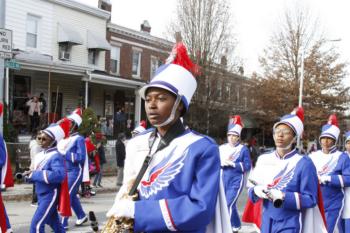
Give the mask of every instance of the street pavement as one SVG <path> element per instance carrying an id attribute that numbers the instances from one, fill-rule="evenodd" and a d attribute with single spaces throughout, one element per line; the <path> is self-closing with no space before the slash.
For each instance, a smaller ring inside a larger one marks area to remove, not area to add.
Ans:
<path id="1" fill-rule="evenodd" d="M 28 184 L 17 184 L 14 188 L 10 188 L 5 192 L 2 193 L 5 201 L 5 205 L 11 222 L 14 233 L 28 233 L 31 220 L 36 208 L 30 205 L 32 186 Z M 110 177 L 104 177 L 102 181 L 103 188 L 96 188 L 96 196 L 89 198 L 81 198 L 83 208 L 88 215 L 88 211 L 94 211 L 98 220 L 100 228 L 105 225 L 106 219 L 105 215 L 108 209 L 112 206 L 115 196 L 117 190 L 115 185 L 116 179 L 115 175 Z M 75 226 L 76 217 L 73 212 L 73 216 L 69 219 L 69 228 L 68 233 L 91 233 L 92 231 L 89 222 L 80 227 Z M 239 213 L 242 214 L 247 196 L 245 189 L 239 198 L 238 203 Z M 239 232 L 243 233 L 256 233 L 255 229 L 251 225 L 243 224 L 242 228 Z M 45 232 L 51 232 L 48 226 Z"/>

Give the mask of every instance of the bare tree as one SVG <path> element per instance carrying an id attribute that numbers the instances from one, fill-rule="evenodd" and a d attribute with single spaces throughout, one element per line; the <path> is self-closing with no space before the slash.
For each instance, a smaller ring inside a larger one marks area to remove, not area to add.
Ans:
<path id="1" fill-rule="evenodd" d="M 298 105 L 299 83 L 301 72 L 301 56 L 304 55 L 304 75 L 303 106 L 305 110 L 305 134 L 306 138 L 312 139 L 317 137 L 321 125 L 325 123 L 328 115 L 332 113 L 337 113 L 340 118 L 342 117 L 348 93 L 348 88 L 345 88 L 342 82 L 346 75 L 346 64 L 339 61 L 340 55 L 321 35 L 315 36 L 319 28 L 317 24 L 313 24 L 305 11 L 299 10 L 292 12 L 286 12 L 285 17 L 277 32 L 272 36 L 270 45 L 265 50 L 264 54 L 260 59 L 260 63 L 264 70 L 264 74 L 255 78 L 255 90 L 256 109 L 263 125 L 270 129 L 273 122 L 280 116 L 290 111 L 294 107 Z"/>
<path id="2" fill-rule="evenodd" d="M 232 69 L 236 64 L 237 59 L 234 58 L 233 53 L 236 44 L 235 37 L 233 33 L 232 20 L 229 3 L 225 0 L 179 0 L 177 7 L 177 18 L 170 27 L 171 33 L 180 32 L 182 36 L 182 41 L 185 43 L 192 58 L 201 68 L 201 75 L 197 78 L 198 82 L 198 90 L 190 111 L 190 117 L 191 125 L 201 131 L 205 131 L 208 135 L 210 132 L 212 115 L 223 108 L 227 111 L 220 113 L 225 120 L 225 125 L 228 116 L 232 111 L 223 103 L 222 93 L 225 86 L 222 78 L 222 72 Z M 193 117 L 201 111 L 201 118 Z M 205 125 L 202 124 L 203 118 L 205 118 Z"/>

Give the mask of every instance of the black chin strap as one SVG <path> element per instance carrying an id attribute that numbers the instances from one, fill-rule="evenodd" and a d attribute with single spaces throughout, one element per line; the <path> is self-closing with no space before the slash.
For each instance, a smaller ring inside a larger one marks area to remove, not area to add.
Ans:
<path id="1" fill-rule="evenodd" d="M 163 149 L 169 145 L 173 139 L 174 139 L 181 135 L 185 132 L 185 128 L 179 118 L 170 128 L 162 138 L 161 138 L 157 148 L 155 152 L 151 154 L 151 151 L 157 137 L 157 132 L 156 128 L 151 134 L 149 140 L 149 151 L 138 174 L 132 187 L 129 192 L 129 195 L 132 196 L 136 194 L 137 190 L 137 188 L 147 169 L 154 155 L 159 151 Z"/>

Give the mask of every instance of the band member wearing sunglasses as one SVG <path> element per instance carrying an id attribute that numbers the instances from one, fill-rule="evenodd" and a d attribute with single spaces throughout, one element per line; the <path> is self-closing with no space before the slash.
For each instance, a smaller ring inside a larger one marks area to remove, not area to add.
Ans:
<path id="1" fill-rule="evenodd" d="M 57 208 L 58 208 L 58 200 L 60 196 L 61 185 L 65 178 L 66 174 L 63 156 L 57 150 L 56 146 L 58 141 L 68 136 L 69 132 L 70 122 L 68 119 L 64 119 L 59 125 L 55 124 L 41 131 L 41 135 L 36 138 L 43 150 L 35 156 L 34 166 L 34 170 L 25 173 L 25 181 L 35 183 L 38 200 L 38 206 L 31 223 L 30 229 L 30 233 L 45 232 L 45 224 L 49 225 L 55 233 L 60 233 L 65 231 L 60 221 Z"/>
<path id="2" fill-rule="evenodd" d="M 273 137 L 276 147 L 276 151 L 259 156 L 255 167 L 250 175 L 249 180 L 253 185 L 248 191 L 250 200 L 254 203 L 259 203 L 263 202 L 263 206 L 261 224 L 261 233 L 277 233 L 281 232 L 290 233 L 294 232 L 313 233 L 322 233 L 326 232 L 324 222 L 321 217 L 321 213 L 317 205 L 318 198 L 318 181 L 315 166 L 309 158 L 300 154 L 296 147 L 296 139 L 302 135 L 303 131 L 303 125 L 304 115 L 301 107 L 289 114 L 286 115 L 278 122 L 273 126 Z M 310 220 L 306 217 L 313 217 L 313 214 L 306 214 L 308 210 L 316 213 L 320 218 Z"/>
<path id="3" fill-rule="evenodd" d="M 324 201 L 325 214 L 327 225 L 328 233 L 339 232 L 348 232 L 346 231 L 342 231 L 342 227 L 340 223 L 341 216 L 344 210 L 345 218 L 350 218 L 350 206 L 344 206 L 344 188 L 350 186 L 350 161 L 349 156 L 337 149 L 336 145 L 340 132 L 337 121 L 336 115 L 331 115 L 328 120 L 327 124 L 322 127 L 322 131 L 319 139 L 322 149 L 309 155 L 316 167 L 318 175 L 319 181 L 321 185 L 322 196 Z"/>
<path id="4" fill-rule="evenodd" d="M 134 232 L 170 232 L 174 231 L 204 233 L 214 217 L 220 182 L 220 164 L 218 146 L 209 138 L 186 129 L 180 119 L 188 110 L 190 102 L 197 85 L 195 78 L 187 69 L 178 64 L 167 64 L 159 68 L 151 82 L 140 90 L 140 95 L 145 101 L 145 107 L 148 119 L 154 128 L 149 129 L 130 140 L 127 145 L 125 166 L 124 181 L 113 206 L 108 212 L 106 216 L 125 217 L 134 218 Z M 150 159 L 149 165 L 138 187 L 140 200 L 134 201 L 122 199 L 123 195 L 128 192 L 127 187 L 130 181 L 136 177 L 146 157 Z M 174 54 L 176 54 L 175 61 L 182 55 L 187 57 L 187 52 L 183 44 L 179 43 L 175 48 Z M 231 231 L 228 217 L 228 231 L 215 231 L 218 232 L 227 232 Z M 224 208 L 228 216 L 226 202 Z"/>
<path id="5" fill-rule="evenodd" d="M 66 141 L 62 141 L 62 143 L 67 143 L 64 145 L 64 149 L 61 149 L 61 142 L 59 145 L 59 151 L 65 155 L 67 171 L 68 173 L 68 181 L 70 200 L 71 206 L 77 217 L 75 225 L 80 226 L 88 220 L 77 195 L 81 184 L 84 180 L 84 175 L 88 175 L 88 158 L 86 153 L 85 138 L 78 133 L 78 129 L 82 121 L 82 112 L 80 108 L 78 108 L 71 114 L 66 118 L 70 119 L 72 124 L 71 129 L 71 135 Z M 65 229 L 68 229 L 68 217 L 63 217 L 61 221 Z"/>

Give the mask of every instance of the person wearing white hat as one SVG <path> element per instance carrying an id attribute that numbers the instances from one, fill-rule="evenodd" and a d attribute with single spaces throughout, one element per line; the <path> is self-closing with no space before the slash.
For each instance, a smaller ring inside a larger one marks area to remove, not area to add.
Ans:
<path id="1" fill-rule="evenodd" d="M 197 85 L 196 80 L 190 71 L 177 63 L 175 64 L 167 64 L 159 68 L 151 82 L 140 90 L 140 95 L 145 101 L 145 108 L 148 120 L 154 127 L 131 139 L 128 143 L 126 149 L 126 157 L 124 171 L 124 182 L 116 197 L 115 203 L 108 212 L 107 216 L 134 218 L 134 232 L 170 232 L 174 231 L 199 233 L 210 232 L 231 232 L 229 217 L 226 218 L 226 229 L 219 230 L 209 223 L 214 219 L 216 203 L 220 203 L 218 197 L 220 183 L 220 164 L 218 147 L 212 139 L 185 129 L 180 119 L 188 110 L 190 102 Z M 128 187 L 131 181 L 134 185 L 129 193 L 133 194 L 137 187 L 140 200 L 135 201 L 122 197 L 129 194 Z M 174 51 L 176 55 L 174 60 L 178 60 L 182 52 L 187 58 L 187 50 L 182 43 L 178 43 Z M 228 213 L 225 201 L 221 213 Z M 225 222 L 217 219 L 217 226 Z M 191 62 L 188 58 L 186 64 Z M 225 200 L 223 195 L 220 200 Z M 138 182 L 138 177 L 142 179 Z"/>
<path id="2" fill-rule="evenodd" d="M 241 224 L 239 215 L 237 210 L 236 203 L 244 185 L 244 178 L 245 174 L 250 171 L 251 167 L 250 153 L 248 148 L 244 145 L 241 144 L 240 140 L 241 132 L 243 127 L 240 115 L 234 115 L 230 120 L 228 125 L 227 136 L 228 143 L 224 144 L 219 147 L 221 164 L 222 172 L 222 178 L 223 180 L 226 198 L 231 220 L 231 224 L 233 232 L 237 232 L 241 228 Z"/>
<path id="3" fill-rule="evenodd" d="M 35 156 L 34 166 L 34 170 L 28 171 L 24 173 L 25 181 L 35 183 L 36 190 L 35 190 L 38 197 L 38 206 L 36 211 L 34 214 L 30 227 L 30 233 L 41 233 L 45 232 L 45 224 L 49 225 L 55 233 L 64 233 L 65 231 L 59 219 L 58 210 L 58 201 L 62 194 L 62 183 L 66 177 L 66 173 L 63 156 L 58 151 L 56 145 L 62 139 L 68 136 L 69 132 L 70 122 L 68 119 L 64 119 L 58 124 L 54 124 L 41 131 L 41 135 L 36 138 L 43 150 Z"/>
<path id="4" fill-rule="evenodd" d="M 322 195 L 324 203 L 326 222 L 327 220 L 327 228 L 329 233 L 338 232 L 342 232 L 340 221 L 339 222 L 342 212 L 345 218 L 350 218 L 350 206 L 344 206 L 344 188 L 350 186 L 350 158 L 345 154 L 337 149 L 336 145 L 340 132 L 337 121 L 336 115 L 332 114 L 329 118 L 328 122 L 322 127 L 322 131 L 319 139 L 322 149 L 310 154 L 310 158 L 311 158 L 316 167 L 321 187 Z"/>
<path id="5" fill-rule="evenodd" d="M 350 187 L 346 187 L 345 190 L 345 194 L 344 207 L 342 215 L 342 217 L 340 225 L 341 231 L 339 232 L 347 233 L 345 232 L 350 232 L 350 217 L 349 213 L 350 199 Z M 345 134 L 345 149 L 344 153 L 350 157 L 350 131 L 347 131 Z"/>
<path id="6" fill-rule="evenodd" d="M 142 120 L 142 122 L 141 120 L 139 126 L 136 127 L 131 133 L 132 137 L 134 137 L 141 133 L 144 133 L 142 132 L 146 131 L 146 121 Z"/>
<path id="7" fill-rule="evenodd" d="M 252 171 L 248 179 L 250 188 L 248 189 L 249 200 L 254 203 L 260 204 L 262 199 L 263 210 L 261 218 L 261 233 L 297 232 L 310 233 L 317 233 L 326 232 L 325 226 L 321 216 L 320 211 L 317 205 L 317 195 L 318 181 L 315 166 L 309 158 L 300 154 L 296 148 L 296 138 L 302 136 L 304 115 L 302 108 L 298 108 L 290 114 L 283 116 L 273 127 L 273 138 L 276 146 L 276 150 L 270 153 L 260 155 L 257 161 L 256 166 Z M 317 210 L 319 222 L 307 219 L 307 210 Z M 246 211 L 242 219 L 245 221 Z M 246 208 L 247 212 L 252 211 Z M 260 221 L 254 221 L 255 223 Z"/>
<path id="8" fill-rule="evenodd" d="M 70 137 L 66 141 L 62 141 L 58 147 L 61 153 L 65 155 L 66 164 L 68 175 L 68 183 L 70 199 L 71 206 L 73 210 L 77 217 L 75 225 L 80 226 L 88 220 L 87 216 L 83 209 L 79 199 L 77 195 L 80 187 L 81 183 L 85 181 L 83 175 L 88 176 L 88 159 L 85 141 L 84 137 L 79 134 L 78 129 L 82 122 L 82 112 L 80 108 L 78 108 L 73 111 L 74 112 L 66 117 L 71 120 L 72 124 Z M 68 217 L 62 217 L 62 223 L 65 229 L 68 229 Z"/>

